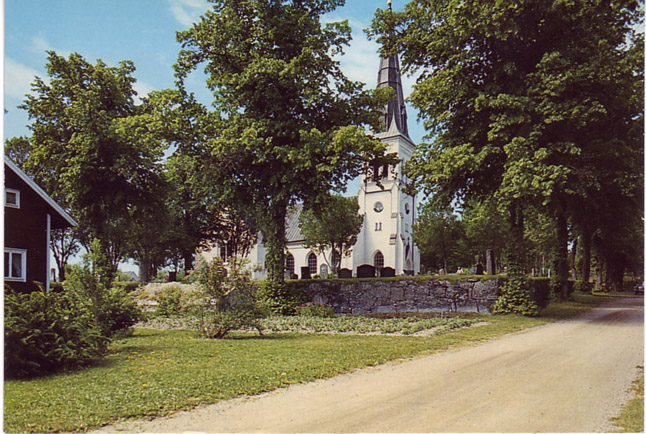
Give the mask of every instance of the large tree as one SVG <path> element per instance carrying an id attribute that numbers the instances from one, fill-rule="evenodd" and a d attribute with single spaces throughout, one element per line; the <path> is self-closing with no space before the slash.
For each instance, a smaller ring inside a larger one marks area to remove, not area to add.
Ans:
<path id="1" fill-rule="evenodd" d="M 641 2 L 629 0 L 608 2 L 579 0 L 469 1 L 415 1 L 409 3 L 403 13 L 380 12 L 372 25 L 376 33 L 392 35 L 382 38 L 387 51 L 401 51 L 403 67 L 422 71 L 410 99 L 419 109 L 432 142 L 420 145 L 407 172 L 429 193 L 445 201 L 495 197 L 507 212 L 512 243 L 508 265 L 512 274 L 523 273 L 526 265 L 526 245 L 523 228 L 527 206 L 540 204 L 550 211 L 556 226 L 557 289 L 561 295 L 566 295 L 568 222 L 570 211 L 579 202 L 591 203 L 605 197 L 591 194 L 592 187 L 602 182 L 607 159 L 633 159 L 640 148 L 636 140 L 643 109 L 635 93 L 642 76 L 633 49 L 641 43 L 631 27 L 639 20 Z M 616 178 L 631 179 L 627 203 L 640 187 L 638 172 L 626 164 Z M 641 208 L 633 207 L 634 214 L 642 214 Z"/>
<path id="2" fill-rule="evenodd" d="M 467 243 L 464 223 L 452 209 L 447 207 L 438 208 L 431 203 L 426 203 L 421 207 L 417 222 L 413 227 L 413 237 L 420 250 L 421 261 L 427 267 L 437 270 L 442 269 L 444 274 L 455 272 L 458 267 L 471 265 L 473 258 L 469 253 L 470 249 Z"/>
<path id="3" fill-rule="evenodd" d="M 30 173 L 34 174 L 53 197 L 62 198 L 78 222 L 81 241 L 89 251 L 93 246 L 101 246 L 101 254 L 114 273 L 127 251 L 133 220 L 137 213 L 146 213 L 146 206 L 154 195 L 160 174 L 158 162 L 163 151 L 154 143 L 140 143 L 135 140 L 126 120 L 139 110 L 134 101 L 134 65 L 129 61 L 122 61 L 118 67 L 109 67 L 100 60 L 94 65 L 87 62 L 79 54 L 73 53 L 67 59 L 50 50 L 46 67 L 49 81 L 36 77 L 32 86 L 33 94 L 29 95 L 21 107 L 26 109 L 32 122 L 29 126 L 32 132 L 24 165 Z M 102 243 L 92 243 L 92 239 L 100 239 Z"/>
<path id="4" fill-rule="evenodd" d="M 206 85 L 214 94 L 214 105 L 221 115 L 213 122 L 219 131 L 204 144 L 208 149 L 209 178 L 220 197 L 234 208 L 255 216 L 267 247 L 267 268 L 269 281 L 282 286 L 284 279 L 285 219 L 288 208 L 298 200 L 309 203 L 333 190 L 343 189 L 346 181 L 358 175 L 364 162 L 371 160 L 383 152 L 384 146 L 365 134 L 363 127 L 369 124 L 378 126 L 378 107 L 384 105 L 387 91 L 381 99 L 362 89 L 363 85 L 346 79 L 334 57 L 350 41 L 350 28 L 347 22 L 321 24 L 321 16 L 345 3 L 341 0 L 266 1 L 212 0 L 213 8 L 188 30 L 178 33 L 178 39 L 182 46 L 176 68 L 180 86 L 188 74 L 203 63 L 207 77 Z"/>

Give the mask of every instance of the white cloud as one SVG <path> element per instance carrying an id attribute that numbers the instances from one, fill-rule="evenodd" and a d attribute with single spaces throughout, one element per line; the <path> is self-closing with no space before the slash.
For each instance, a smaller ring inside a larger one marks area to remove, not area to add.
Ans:
<path id="1" fill-rule="evenodd" d="M 40 53 L 53 49 L 46 39 L 40 36 L 34 36 L 32 39 L 32 48 L 36 51 Z"/>
<path id="2" fill-rule="evenodd" d="M 136 81 L 133 85 L 134 90 L 137 92 L 137 98 L 136 96 L 135 101 L 137 104 L 141 103 L 141 99 L 146 97 L 149 93 L 156 89 L 155 88 L 147 83 L 140 81 Z"/>
<path id="3" fill-rule="evenodd" d="M 36 75 L 37 75 L 43 78 L 43 73 L 32 68 L 22 64 L 6 56 L 4 64 L 4 92 L 7 97 L 22 101 L 27 93 L 31 93 L 31 85 Z"/>
<path id="4" fill-rule="evenodd" d="M 185 27 L 189 27 L 198 20 L 200 16 L 210 8 L 210 5 L 207 0 L 169 0 L 170 10 L 175 20 Z"/>

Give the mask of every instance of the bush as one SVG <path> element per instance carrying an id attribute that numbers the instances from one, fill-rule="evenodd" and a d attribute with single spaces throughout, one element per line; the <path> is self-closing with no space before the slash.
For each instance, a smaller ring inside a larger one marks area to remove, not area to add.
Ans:
<path id="1" fill-rule="evenodd" d="M 530 298 L 529 278 L 524 275 L 511 275 L 501 288 L 501 295 L 491 309 L 494 314 L 518 314 L 526 316 L 537 316 L 540 310 L 539 306 Z"/>
<path id="2" fill-rule="evenodd" d="M 169 286 L 159 291 L 155 297 L 158 303 L 154 316 L 173 317 L 178 316 L 183 313 L 186 308 L 186 301 L 180 286 Z"/>
<path id="3" fill-rule="evenodd" d="M 93 319 L 105 337 L 111 337 L 117 332 L 129 328 L 143 318 L 143 313 L 132 294 L 127 294 L 123 288 L 115 287 L 110 288 L 91 272 L 88 265 L 85 263 L 81 266 L 72 267 L 64 284 L 65 292 L 76 305 L 91 313 Z"/>
<path id="4" fill-rule="evenodd" d="M 296 307 L 296 314 L 300 316 L 310 317 L 329 318 L 334 318 L 335 316 L 334 309 L 330 306 L 320 303 L 310 302 Z"/>
<path id="5" fill-rule="evenodd" d="M 298 306 L 306 302 L 306 299 L 301 289 L 296 285 L 288 285 L 267 281 L 260 287 L 259 296 L 263 303 L 272 313 L 280 315 L 294 315 Z"/>
<path id="6" fill-rule="evenodd" d="M 573 285 L 573 291 L 588 293 L 592 293 L 592 284 L 589 282 L 584 282 L 581 280 L 576 280 Z"/>
<path id="7" fill-rule="evenodd" d="M 193 295 L 193 309 L 196 319 L 196 327 L 204 338 L 223 338 L 230 330 L 253 327 L 261 333 L 262 329 L 258 319 L 266 315 L 266 309 L 258 300 L 255 288 L 250 279 L 250 273 L 244 268 L 245 262 L 239 258 L 230 258 L 228 270 L 220 258 L 214 258 L 210 263 L 202 259 L 193 274 L 198 289 Z"/>
<path id="8" fill-rule="evenodd" d="M 109 340 L 102 334 L 91 312 L 76 303 L 65 293 L 38 291 L 27 294 L 16 293 L 5 288 L 5 309 L 4 362 L 6 378 L 16 378 L 47 374 L 58 370 L 76 367 L 104 354 Z"/>

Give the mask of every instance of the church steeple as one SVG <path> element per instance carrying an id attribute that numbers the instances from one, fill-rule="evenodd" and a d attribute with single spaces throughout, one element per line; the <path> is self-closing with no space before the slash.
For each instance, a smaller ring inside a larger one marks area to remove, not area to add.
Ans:
<path id="1" fill-rule="evenodd" d="M 384 111 L 383 122 L 384 132 L 388 131 L 394 128 L 403 135 L 408 137 L 407 117 L 402 86 L 400 69 L 398 56 L 396 54 L 385 58 L 380 58 L 380 64 L 377 83 L 377 88 L 389 86 L 395 90 L 396 98 L 389 101 Z M 388 0 L 388 9 L 392 11 L 392 2 Z"/>

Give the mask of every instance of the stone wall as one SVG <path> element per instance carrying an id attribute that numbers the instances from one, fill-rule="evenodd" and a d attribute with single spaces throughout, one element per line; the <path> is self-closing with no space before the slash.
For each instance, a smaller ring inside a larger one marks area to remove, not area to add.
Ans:
<path id="1" fill-rule="evenodd" d="M 488 313 L 500 294 L 500 286 L 504 280 L 499 278 L 487 279 L 466 278 L 462 280 L 443 280 L 436 278 L 396 278 L 398 279 L 334 280 L 314 280 L 289 282 L 293 287 L 303 292 L 310 301 L 331 305 L 339 314 L 365 314 L 381 312 L 422 311 L 468 311 Z"/>

